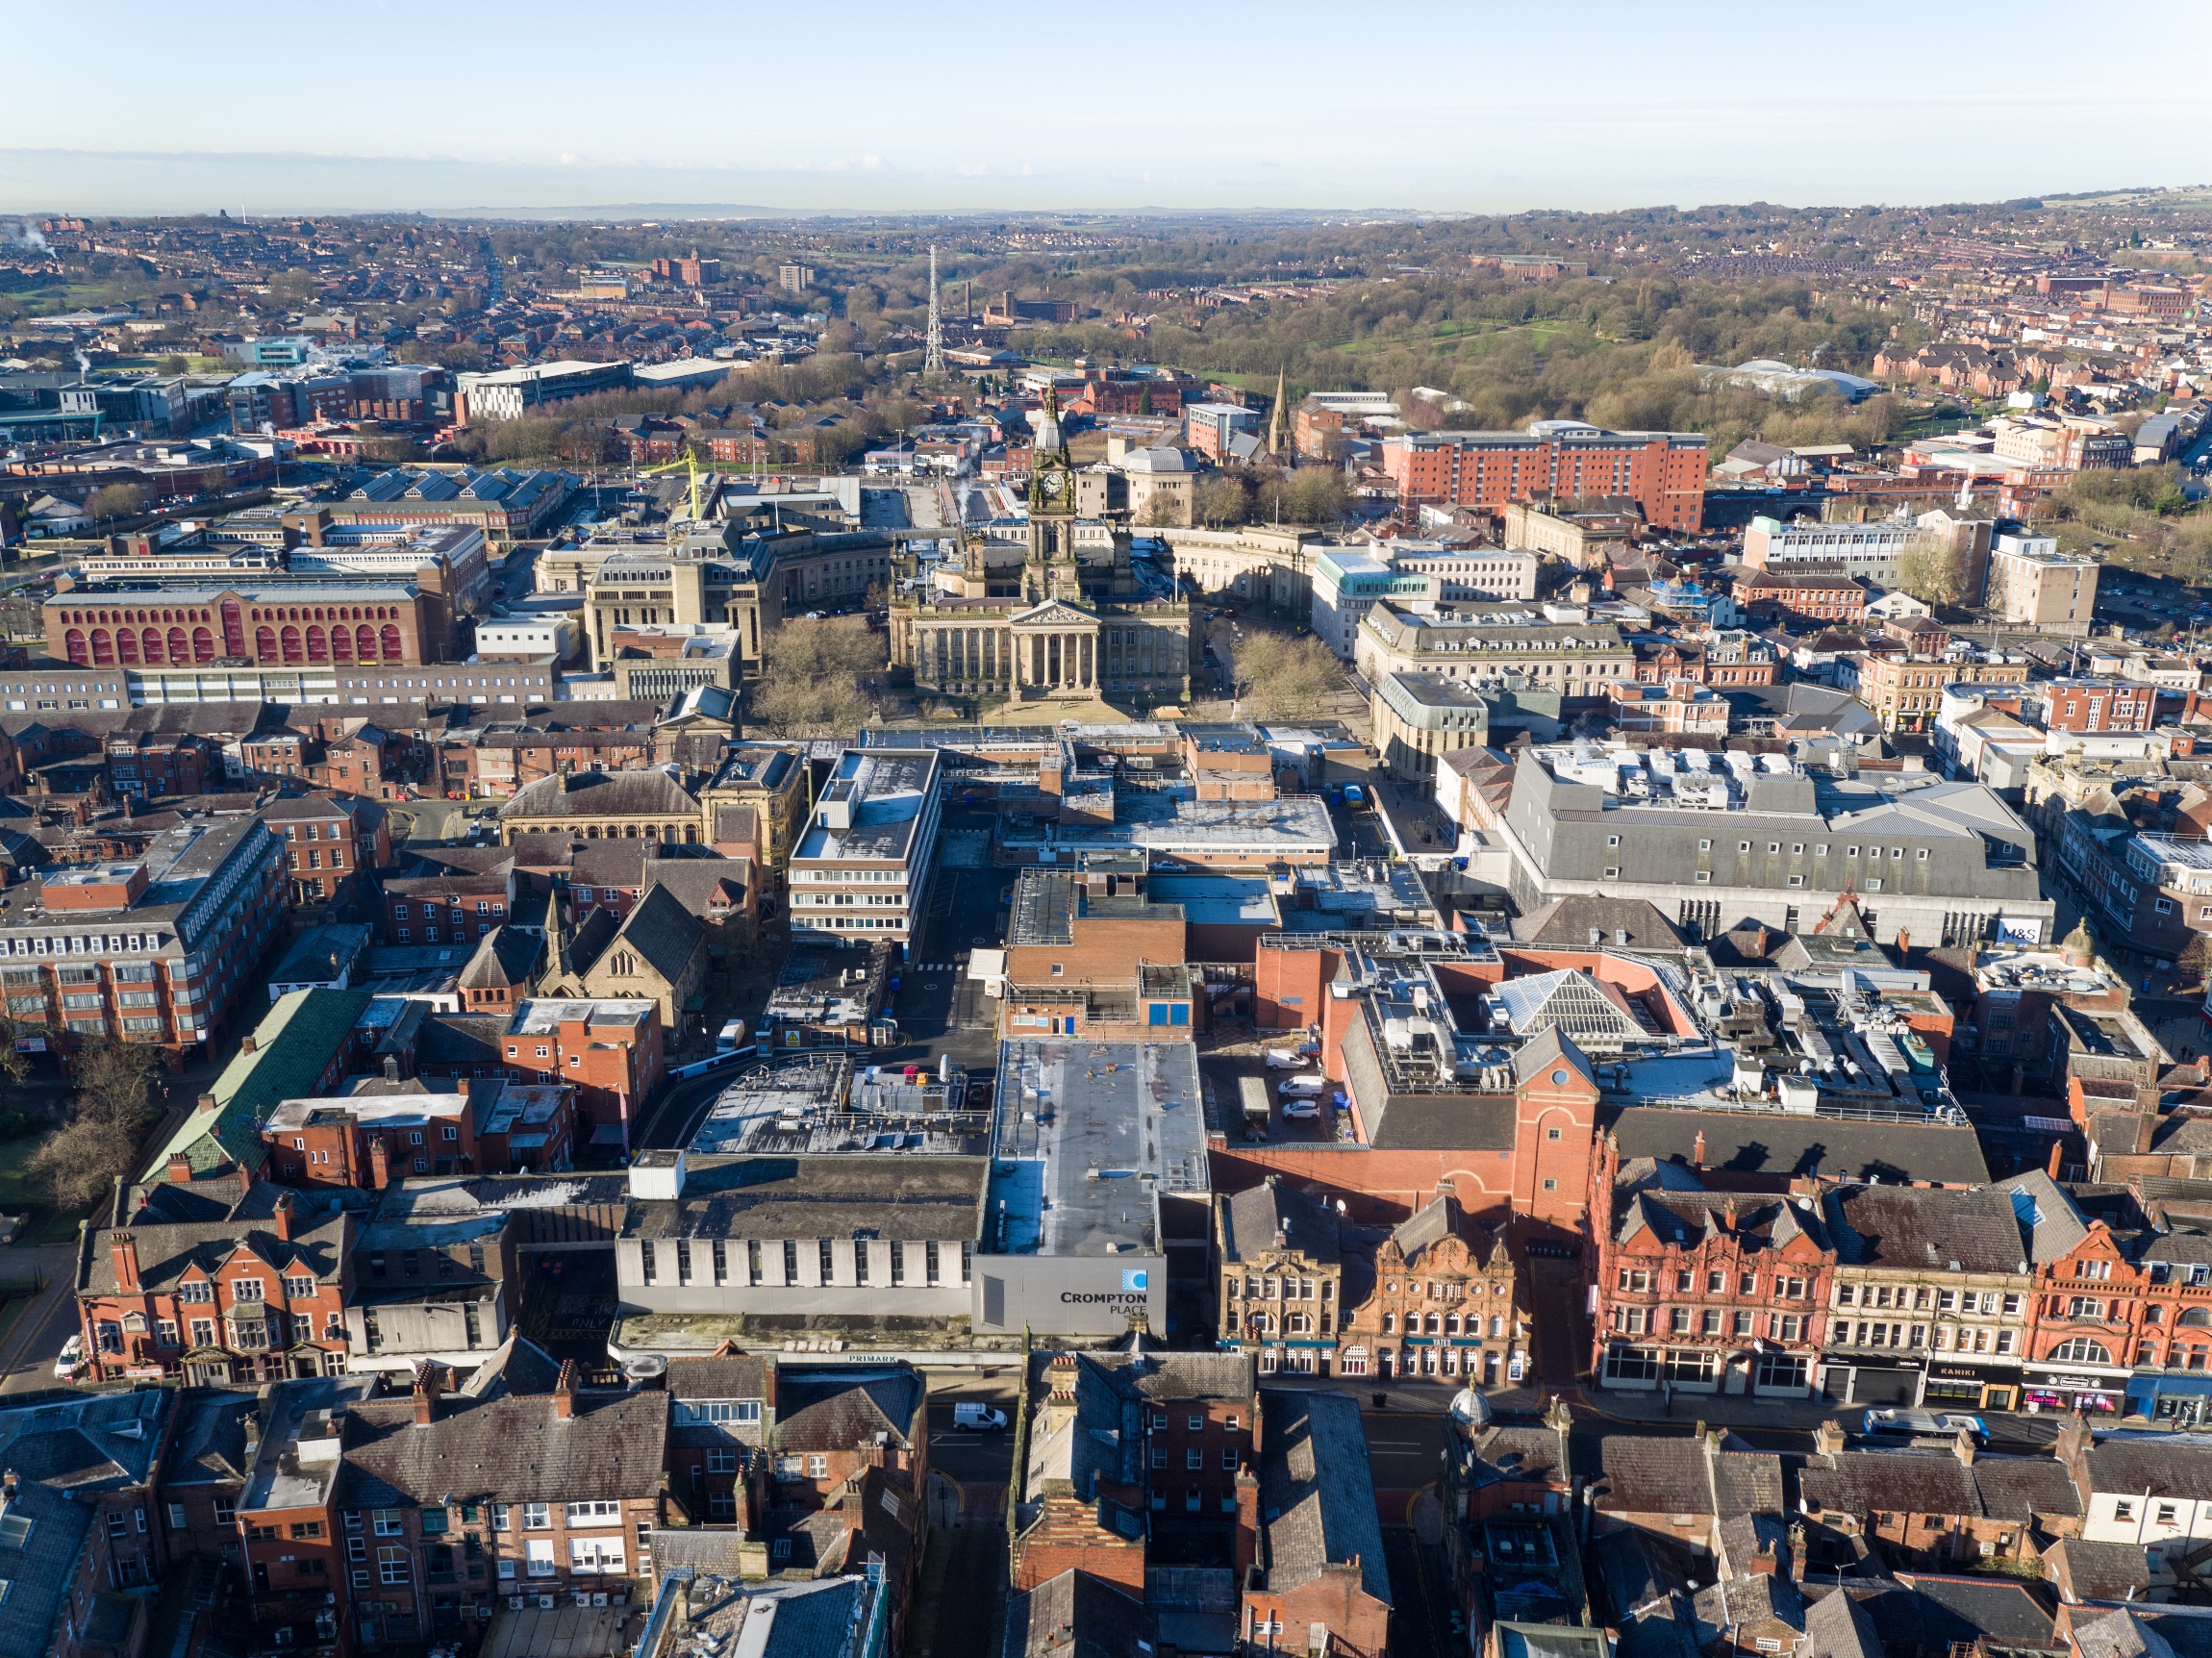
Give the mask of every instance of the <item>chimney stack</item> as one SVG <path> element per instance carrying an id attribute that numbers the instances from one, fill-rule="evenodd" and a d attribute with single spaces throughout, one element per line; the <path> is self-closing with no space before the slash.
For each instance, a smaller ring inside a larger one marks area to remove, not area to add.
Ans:
<path id="1" fill-rule="evenodd" d="M 1972 1432 L 1962 1427 L 1956 1434 L 1954 1442 L 1954 1452 L 1961 1465 L 1970 1468 L 1973 1465 L 1977 1451 Z"/>
<path id="2" fill-rule="evenodd" d="M 213 1115 L 218 1108 L 216 1096 L 211 1093 L 199 1094 L 196 1103 L 197 1111 L 204 1115 Z"/>
<path id="3" fill-rule="evenodd" d="M 562 1364 L 553 1394 L 555 1418 L 566 1421 L 572 1419 L 574 1412 L 574 1394 L 578 1368 L 574 1360 L 565 1360 Z"/>
<path id="4" fill-rule="evenodd" d="M 381 1135 L 372 1141 L 370 1147 L 370 1190 L 382 1191 L 391 1182 L 390 1154 L 387 1141 Z"/>
<path id="5" fill-rule="evenodd" d="M 1816 1455 L 1832 1456 L 1841 1453 L 1845 1447 L 1846 1436 L 1839 1420 L 1829 1419 L 1824 1421 L 1813 1432 L 1813 1446 Z"/>
<path id="6" fill-rule="evenodd" d="M 425 1364 L 417 1376 L 413 1397 L 414 1420 L 417 1426 L 430 1426 L 435 1419 L 437 1399 L 440 1391 L 437 1366 Z"/>
<path id="7" fill-rule="evenodd" d="M 279 1193 L 272 1206 L 272 1222 L 279 1240 L 288 1243 L 292 1239 L 293 1211 L 296 1200 L 289 1191 Z"/>
<path id="8" fill-rule="evenodd" d="M 171 1153 L 167 1161 L 165 1178 L 170 1183 L 189 1183 L 192 1178 L 192 1168 L 189 1158 L 184 1152 Z"/>
<path id="9" fill-rule="evenodd" d="M 129 1231 L 119 1231 L 109 1234 L 114 1278 L 118 1292 L 137 1294 L 140 1289 L 138 1259 L 134 1236 Z"/>
<path id="10" fill-rule="evenodd" d="M 1692 1161 L 1693 1168 L 1702 1169 L 1705 1166 L 1707 1154 L 1706 1141 L 1703 1129 L 1699 1128 L 1697 1133 L 1694 1143 Z"/>
<path id="11" fill-rule="evenodd" d="M 2063 1142 L 2054 1139 L 2048 1161 L 2047 1172 L 2049 1178 L 2056 1182 L 2060 1177 L 2063 1153 Z"/>
<path id="12" fill-rule="evenodd" d="M 257 1045 L 255 1038 L 248 1036 L 240 1040 L 239 1050 L 241 1054 L 251 1054 L 255 1052 Z"/>

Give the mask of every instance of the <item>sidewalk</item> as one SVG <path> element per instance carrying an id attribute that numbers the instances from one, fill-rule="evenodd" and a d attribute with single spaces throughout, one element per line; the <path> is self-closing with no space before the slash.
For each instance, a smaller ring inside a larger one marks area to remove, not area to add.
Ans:
<path id="1" fill-rule="evenodd" d="M 0 1344 L 0 1394 L 26 1392 L 58 1385 L 52 1371 L 52 1360 L 68 1333 L 74 1330 L 76 1250 L 74 1245 L 18 1246 L 6 1259 L 18 1271 L 37 1271 L 47 1279 L 46 1287 L 33 1301 Z M 58 1319 L 64 1327 L 57 1331 L 52 1326 Z"/>

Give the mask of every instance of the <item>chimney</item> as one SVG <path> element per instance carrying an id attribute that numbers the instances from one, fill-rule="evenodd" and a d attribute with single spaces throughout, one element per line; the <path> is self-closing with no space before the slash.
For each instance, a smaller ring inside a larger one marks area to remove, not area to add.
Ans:
<path id="1" fill-rule="evenodd" d="M 2156 1113 L 2154 1109 L 2149 1111 L 2138 1110 L 2135 1130 L 2133 1151 L 2135 1155 L 2146 1155 L 2150 1152 L 2157 1123 Z"/>
<path id="2" fill-rule="evenodd" d="M 1697 1133 L 1693 1148 L 1692 1165 L 1695 1168 L 1703 1169 L 1707 1155 L 1706 1139 L 1703 1131 L 1700 1127 Z"/>
<path id="3" fill-rule="evenodd" d="M 1792 1523 L 1788 1532 L 1790 1554 L 1790 1574 L 1793 1581 L 1800 1583 L 1804 1580 L 1806 1566 L 1806 1550 L 1807 1537 L 1804 1523 L 1800 1520 Z"/>
<path id="4" fill-rule="evenodd" d="M 0 1474 L 0 1500 L 11 1507 L 17 1496 L 19 1485 L 18 1477 L 14 1470 L 11 1469 Z"/>
<path id="5" fill-rule="evenodd" d="M 370 1189 L 381 1191 L 390 1184 L 390 1156 L 387 1141 L 381 1135 L 370 1143 Z"/>
<path id="6" fill-rule="evenodd" d="M 293 1212 L 296 1201 L 291 1193 L 286 1192 L 279 1194 L 273 1205 L 272 1220 L 279 1241 L 289 1243 L 292 1238 Z"/>
<path id="7" fill-rule="evenodd" d="M 2054 1140 L 2048 1162 L 2047 1172 L 2049 1178 L 2056 1182 L 2060 1177 L 2063 1153 L 2063 1142 Z"/>
<path id="8" fill-rule="evenodd" d="M 189 1157 L 181 1151 L 170 1155 L 167 1161 L 165 1178 L 170 1183 L 189 1183 L 192 1178 L 192 1168 Z"/>
<path id="9" fill-rule="evenodd" d="M 555 1416 L 557 1419 L 567 1420 L 573 1418 L 575 1386 L 578 1369 L 575 1360 L 565 1360 L 562 1364 L 553 1394 Z"/>
<path id="10" fill-rule="evenodd" d="M 440 1391 L 437 1366 L 425 1365 L 417 1377 L 413 1396 L 414 1419 L 417 1426 L 430 1426 L 435 1419 L 437 1401 Z"/>
<path id="11" fill-rule="evenodd" d="M 241 1054 L 251 1054 L 256 1051 L 257 1044 L 255 1038 L 248 1036 L 240 1040 L 239 1050 Z"/>
<path id="12" fill-rule="evenodd" d="M 2053 1456 L 2063 1463 L 2071 1464 L 2086 1453 L 2093 1444 L 2093 1437 L 2089 1426 L 2081 1413 L 2076 1409 L 2062 1425 L 2053 1445 Z"/>
<path id="13" fill-rule="evenodd" d="M 1976 1447 L 1971 1431 L 1962 1427 L 1955 1436 L 1954 1452 L 1961 1465 L 1970 1468 L 1973 1465 L 1976 1454 Z"/>
<path id="14" fill-rule="evenodd" d="M 1813 1432 L 1813 1444 L 1815 1455 L 1833 1456 L 1841 1453 L 1845 1447 L 1846 1436 L 1839 1420 L 1829 1419 L 1824 1421 Z"/>
<path id="15" fill-rule="evenodd" d="M 138 1259 L 134 1236 L 129 1231 L 117 1231 L 110 1234 L 113 1268 L 117 1290 L 121 1292 L 138 1293 L 140 1287 Z"/>
<path id="16" fill-rule="evenodd" d="M 199 1094 L 196 1104 L 197 1111 L 204 1115 L 212 1115 L 218 1109 L 216 1096 L 210 1093 Z"/>
<path id="17" fill-rule="evenodd" d="M 1235 1481 L 1236 1523 L 1233 1544 L 1233 1563 L 1237 1584 L 1241 1586 L 1246 1582 L 1257 1558 L 1257 1533 L 1259 1521 L 1260 1482 L 1249 1469 L 1240 1470 Z"/>
<path id="18" fill-rule="evenodd" d="M 1771 1577 L 1777 1575 L 1776 1545 L 1772 1539 L 1762 1537 L 1757 1539 L 1753 1557 L 1747 1564 L 1748 1575 Z"/>

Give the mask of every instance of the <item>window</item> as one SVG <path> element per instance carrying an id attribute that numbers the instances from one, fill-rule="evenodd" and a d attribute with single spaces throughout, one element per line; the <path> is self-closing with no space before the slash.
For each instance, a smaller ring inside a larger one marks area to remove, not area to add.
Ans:
<path id="1" fill-rule="evenodd" d="M 828 1477 L 827 1455 L 815 1454 L 807 1456 L 807 1474 L 810 1479 L 820 1480 Z"/>
<path id="2" fill-rule="evenodd" d="M 383 1546 L 378 1551 L 379 1582 L 387 1586 L 406 1585 L 411 1581 L 409 1554 L 403 1546 Z"/>
<path id="3" fill-rule="evenodd" d="M 2134 1518 L 2134 1503 L 2129 1500 L 2117 1500 L 2114 1505 L 2114 1520 L 2118 1521 L 2131 1521 Z"/>
<path id="4" fill-rule="evenodd" d="M 528 1502 L 523 1505 L 523 1525 L 525 1530 L 543 1530 L 550 1529 L 549 1504 L 545 1502 Z"/>
<path id="5" fill-rule="evenodd" d="M 373 1530 L 377 1536 L 391 1537 L 404 1535 L 404 1527 L 401 1512 L 397 1510 L 377 1510 L 373 1516 Z"/>
<path id="6" fill-rule="evenodd" d="M 607 1500 L 570 1502 L 566 1505 L 566 1523 L 571 1527 L 600 1523 L 618 1523 L 620 1519 L 620 1506 L 618 1502 Z"/>
<path id="7" fill-rule="evenodd" d="M 525 1541 L 525 1560 L 526 1575 L 534 1578 L 554 1576 L 556 1569 L 552 1541 L 548 1539 L 531 1539 Z"/>
<path id="8" fill-rule="evenodd" d="M 496 1532 L 505 1532 L 511 1529 L 511 1514 L 509 1506 L 504 1504 L 493 1504 L 490 1510 L 491 1529 Z"/>
<path id="9" fill-rule="evenodd" d="M 1191 1470 L 1201 1470 L 1204 1466 L 1204 1453 L 1202 1448 L 1192 1447 L 1186 1450 L 1186 1468 Z"/>
<path id="10" fill-rule="evenodd" d="M 581 1574 L 622 1574 L 626 1570 L 623 1540 L 619 1537 L 607 1538 L 570 1538 L 569 1543 L 571 1571 Z"/>

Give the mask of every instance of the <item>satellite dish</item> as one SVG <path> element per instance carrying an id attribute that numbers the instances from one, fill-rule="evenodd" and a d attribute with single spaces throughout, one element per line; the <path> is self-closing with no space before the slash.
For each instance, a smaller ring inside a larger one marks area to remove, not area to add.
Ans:
<path id="1" fill-rule="evenodd" d="M 1455 1421 L 1473 1427 L 1489 1425 L 1494 1412 L 1487 1398 L 1473 1389 L 1468 1388 L 1460 1391 L 1449 1403 L 1449 1414 Z"/>

